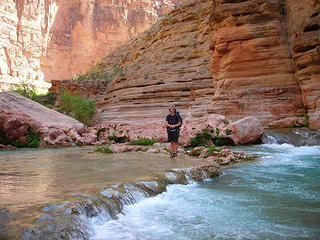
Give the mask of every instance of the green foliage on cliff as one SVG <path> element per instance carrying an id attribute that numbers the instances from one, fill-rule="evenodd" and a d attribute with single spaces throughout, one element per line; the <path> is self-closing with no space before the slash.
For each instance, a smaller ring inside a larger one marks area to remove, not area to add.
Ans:
<path id="1" fill-rule="evenodd" d="M 96 100 L 92 99 L 85 99 L 77 95 L 72 96 L 66 91 L 65 91 L 61 93 L 59 98 L 60 102 L 58 105 L 58 109 L 57 110 L 78 120 L 88 126 L 92 124 L 93 120 L 93 117 L 96 113 Z"/>

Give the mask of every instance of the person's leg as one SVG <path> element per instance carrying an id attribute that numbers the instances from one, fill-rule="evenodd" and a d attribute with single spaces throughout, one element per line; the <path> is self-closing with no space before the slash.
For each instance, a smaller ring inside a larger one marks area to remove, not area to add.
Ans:
<path id="1" fill-rule="evenodd" d="M 175 156 L 177 156 L 178 144 L 178 142 L 175 142 L 174 145 L 174 152 Z"/>
<path id="2" fill-rule="evenodd" d="M 171 155 L 174 155 L 175 148 L 173 140 L 172 142 L 171 140 L 170 145 Z"/>

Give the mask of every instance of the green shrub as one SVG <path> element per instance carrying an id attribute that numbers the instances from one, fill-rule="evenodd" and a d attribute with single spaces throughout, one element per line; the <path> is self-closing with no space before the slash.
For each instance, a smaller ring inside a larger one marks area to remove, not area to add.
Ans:
<path id="1" fill-rule="evenodd" d="M 38 148 L 40 144 L 41 137 L 40 133 L 34 132 L 29 132 L 29 133 L 26 137 L 28 147 L 34 148 Z"/>
<path id="2" fill-rule="evenodd" d="M 197 132 L 195 137 L 190 139 L 191 147 L 205 146 L 209 144 L 208 143 L 212 138 L 212 134 L 208 131 L 210 130 L 205 129 L 201 132 L 203 133 Z"/>
<path id="3" fill-rule="evenodd" d="M 155 139 L 150 139 L 143 138 L 136 140 L 132 140 L 130 143 L 130 145 L 152 145 L 157 142 L 159 142 Z"/>
<path id="4" fill-rule="evenodd" d="M 213 155 L 213 152 L 216 152 L 214 151 L 219 152 L 224 148 L 216 148 L 216 146 L 210 146 L 204 155 L 204 158 L 206 158 Z"/>
<path id="5" fill-rule="evenodd" d="M 122 143 L 126 142 L 126 137 L 117 137 L 114 135 L 110 136 L 109 134 L 108 139 L 110 141 L 112 141 L 116 143 Z"/>
<path id="6" fill-rule="evenodd" d="M 189 154 L 189 155 L 194 156 L 200 156 L 202 152 L 202 149 L 198 149 L 196 150 L 192 149 L 190 153 Z"/>
<path id="7" fill-rule="evenodd" d="M 60 98 L 61 103 L 59 104 L 58 109 L 59 111 L 76 119 L 88 126 L 88 125 L 92 125 L 93 117 L 96 113 L 96 104 L 95 106 L 96 101 L 93 99 L 85 99 L 77 95 L 72 96 L 66 91 L 65 91 L 61 93 Z"/>
<path id="8" fill-rule="evenodd" d="M 109 145 L 104 145 L 106 146 L 96 146 L 95 150 L 96 152 L 100 152 L 110 154 L 114 152 L 109 148 Z"/>
<path id="9" fill-rule="evenodd" d="M 231 134 L 232 136 L 232 130 L 228 129 L 225 130 L 226 135 L 230 136 Z"/>
<path id="10" fill-rule="evenodd" d="M 6 145 L 10 145 L 20 148 L 26 147 L 35 148 L 39 147 L 41 139 L 41 134 L 33 131 L 30 131 L 26 137 L 27 144 L 22 143 L 17 139 L 11 139 L 6 137 L 5 133 L 1 130 L 0 131 L 0 144 Z"/>
<path id="11" fill-rule="evenodd" d="M 23 83 L 19 84 L 16 84 L 11 90 L 21 95 L 39 103 L 47 107 L 53 108 L 52 107 L 55 103 L 57 96 L 57 94 L 53 92 L 43 93 L 39 93 L 39 92 L 36 88 L 29 84 Z"/>

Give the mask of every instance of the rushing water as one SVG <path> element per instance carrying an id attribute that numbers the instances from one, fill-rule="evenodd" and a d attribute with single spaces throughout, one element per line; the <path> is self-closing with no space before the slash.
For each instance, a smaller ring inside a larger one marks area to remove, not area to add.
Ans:
<path id="1" fill-rule="evenodd" d="M 172 185 L 168 187 L 166 192 L 154 197 L 143 200 L 136 204 L 125 207 L 124 214 L 119 215 L 119 219 L 106 222 L 96 219 L 91 220 L 96 234 L 91 239 L 226 239 L 320 239 L 320 147 L 295 147 L 285 144 L 283 145 L 263 145 L 238 148 L 236 149 L 250 153 L 257 153 L 262 156 L 260 162 L 225 170 L 222 176 L 212 180 L 186 185 Z"/>
<path id="2" fill-rule="evenodd" d="M 167 155 L 143 153 L 134 153 L 107 155 L 95 153 L 89 148 L 46 149 L 34 150 L 0 151 L 0 236 L 16 237 L 21 226 L 26 227 L 21 239 L 61 239 L 63 235 L 65 239 L 142 239 L 316 239 L 320 239 L 320 147 L 295 147 L 291 145 L 264 144 L 260 145 L 234 148 L 235 150 L 261 155 L 259 161 L 223 170 L 224 174 L 220 177 L 202 182 L 191 182 L 187 185 L 167 185 L 167 191 L 155 196 L 150 189 L 157 185 L 153 182 L 148 182 L 145 177 L 153 175 L 159 170 L 185 167 L 197 165 L 193 159 L 182 159 L 170 160 Z M 185 182 L 182 180 L 176 181 L 173 172 L 164 174 L 174 182 Z M 118 183 L 137 183 L 144 183 L 143 187 L 128 184 L 110 187 Z"/>
<path id="3" fill-rule="evenodd" d="M 51 213 L 53 210 L 62 209 L 73 202 L 78 198 L 87 194 L 95 194 L 100 192 L 111 186 L 121 183 L 130 183 L 147 177 L 165 169 L 180 168 L 188 167 L 197 165 L 196 161 L 192 159 L 180 159 L 171 160 L 168 155 L 139 152 L 116 154 L 104 154 L 94 152 L 92 147 L 76 147 L 72 148 L 30 149 L 4 150 L 0 150 L 0 239 L 10 236 L 16 236 L 22 227 L 30 228 L 35 226 L 39 219 L 52 218 Z"/>

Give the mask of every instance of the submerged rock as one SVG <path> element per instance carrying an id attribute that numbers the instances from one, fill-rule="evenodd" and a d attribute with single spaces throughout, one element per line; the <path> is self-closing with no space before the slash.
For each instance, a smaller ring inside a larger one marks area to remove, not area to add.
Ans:
<path id="1" fill-rule="evenodd" d="M 190 168 L 184 170 L 184 173 L 193 180 L 196 181 L 201 181 L 208 178 L 213 178 L 221 175 L 222 173 L 222 171 L 218 163 L 212 163 L 212 164 L 198 167 L 194 167 Z"/>

